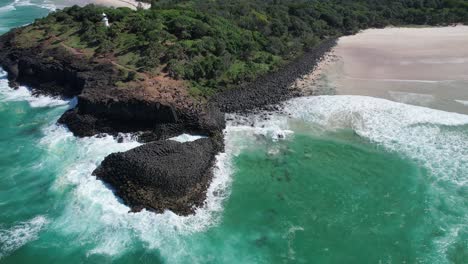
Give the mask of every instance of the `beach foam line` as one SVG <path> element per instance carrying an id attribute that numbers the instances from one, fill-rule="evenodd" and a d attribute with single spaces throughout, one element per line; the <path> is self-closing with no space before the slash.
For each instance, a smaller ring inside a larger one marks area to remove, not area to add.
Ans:
<path id="1" fill-rule="evenodd" d="M 453 113 L 417 106 L 410 105 L 377 98 L 362 96 L 319 96 L 293 99 L 285 103 L 285 110 L 292 118 L 296 118 L 309 123 L 319 124 L 327 129 L 336 129 L 351 128 L 359 135 L 392 151 L 398 152 L 416 160 L 431 171 L 440 180 L 445 180 L 464 186 L 468 184 L 468 147 L 468 115 Z"/>
<path id="2" fill-rule="evenodd" d="M 468 115 L 466 115 L 406 104 L 383 99 L 365 96 L 341 95 L 334 96 L 316 96 L 295 98 L 283 103 L 281 112 L 265 114 L 261 113 L 249 116 L 229 115 L 227 124 L 230 130 L 244 134 L 240 136 L 245 142 L 249 138 L 263 137 L 275 140 L 294 136 L 293 125 L 296 120 L 306 124 L 312 125 L 315 132 L 345 129 L 352 129 L 360 136 L 391 151 L 400 153 L 419 163 L 431 171 L 440 182 L 446 180 L 457 185 L 464 186 L 468 184 L 468 135 Z"/>
<path id="3" fill-rule="evenodd" d="M 45 216 L 39 215 L 29 220 L 24 222 L 20 222 L 8 229 L 0 229 L 0 259 L 5 256 L 6 256 L 28 243 L 37 239 L 39 233 L 44 227 L 49 222 Z"/>

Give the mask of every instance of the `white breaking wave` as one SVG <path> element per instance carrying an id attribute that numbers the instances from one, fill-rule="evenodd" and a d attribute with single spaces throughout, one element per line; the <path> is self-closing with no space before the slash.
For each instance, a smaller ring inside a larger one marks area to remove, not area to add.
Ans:
<path id="1" fill-rule="evenodd" d="M 47 9 L 51 11 L 55 11 L 56 9 L 56 7 L 52 1 L 44 0 L 38 0 L 34 1 L 28 0 L 15 0 L 13 4 L 15 7 L 20 6 L 36 6 L 42 8 Z"/>
<path id="2" fill-rule="evenodd" d="M 15 10 L 15 7 L 13 2 L 12 4 L 11 4 L 4 6 L 0 7 L 0 13 L 8 12 L 11 11 Z"/>
<path id="3" fill-rule="evenodd" d="M 59 98 L 55 98 L 48 96 L 38 95 L 40 96 L 34 96 L 28 88 L 24 86 L 20 86 L 18 89 L 13 89 L 9 87 L 7 78 L 7 74 L 4 70 L 0 69 L 0 99 L 3 101 L 27 101 L 31 107 L 49 107 L 62 106 L 70 104 L 70 101 L 64 100 Z M 76 100 L 72 100 L 71 103 L 76 105 Z M 70 105 L 71 108 L 74 105 Z"/>
<path id="4" fill-rule="evenodd" d="M 14 2 L 8 5 L 1 7 L 0 8 L 0 13 L 9 12 L 16 10 L 17 7 L 32 6 L 34 6 L 49 10 L 51 11 L 55 11 L 57 7 L 56 7 L 52 1 L 46 1 L 48 0 L 43 1 L 37 0 L 38 1 L 24 0 L 15 0 Z"/>
<path id="5" fill-rule="evenodd" d="M 191 142 L 201 138 L 205 138 L 205 136 L 195 135 L 185 134 L 185 133 L 175 137 L 169 138 L 169 140 L 171 140 L 183 143 L 186 142 Z"/>
<path id="6" fill-rule="evenodd" d="M 177 248 L 184 243 L 184 235 L 205 230 L 219 221 L 223 201 L 229 194 L 230 177 L 232 169 L 230 161 L 231 153 L 229 146 L 234 145 L 227 142 L 226 152 L 217 155 L 213 179 L 207 191 L 207 198 L 203 207 L 197 208 L 194 215 L 186 216 L 179 216 L 170 211 L 166 211 L 162 214 L 155 214 L 146 210 L 136 213 L 129 213 L 129 208 L 121 202 L 106 185 L 91 174 L 106 156 L 114 152 L 125 151 L 141 145 L 130 135 L 121 134 L 118 138 L 124 138 L 123 142 L 118 143 L 116 138 L 108 135 L 82 138 L 77 138 L 64 126 L 54 124 L 44 129 L 45 136 L 41 139 L 40 144 L 48 153 L 45 160 L 41 160 L 40 163 L 61 164 L 62 172 L 56 180 L 52 191 L 65 194 L 73 187 L 63 214 L 53 221 L 49 228 L 55 230 L 64 235 L 73 234 L 79 234 L 78 243 L 83 245 L 87 244 L 95 247 L 87 254 L 98 254 L 117 255 L 125 252 L 128 247 L 137 238 L 150 248 L 156 248 L 168 259 L 176 260 L 191 253 Z M 76 103 L 76 98 L 70 102 L 45 96 L 33 97 L 30 91 L 24 87 L 17 90 L 9 89 L 6 73 L 0 69 L 0 100 L 5 101 L 28 101 L 31 107 L 59 106 L 69 104 L 72 108 Z M 185 134 L 171 139 L 183 142 L 192 141 L 202 137 Z M 23 244 L 10 240 L 8 247 L 10 253 L 29 241 L 25 239 Z M 171 239 L 171 243 L 166 242 Z"/>
<path id="7" fill-rule="evenodd" d="M 311 132 L 319 135 L 324 132 L 345 129 L 352 129 L 360 136 L 390 151 L 399 153 L 423 166 L 432 172 L 427 181 L 434 192 L 450 198 L 448 202 L 455 206 L 464 206 L 466 199 L 463 195 L 455 194 L 447 190 L 445 186 L 458 186 L 462 194 L 468 183 L 468 115 L 465 115 L 399 103 L 383 99 L 363 96 L 317 96 L 311 97 L 295 98 L 284 103 L 282 111 L 278 113 L 262 113 L 250 116 L 228 115 L 228 130 L 238 132 L 238 140 L 234 145 L 238 150 L 241 146 L 256 145 L 248 142 L 257 137 L 276 140 L 293 136 L 295 131 Z M 454 242 L 464 238 L 462 230 L 467 230 L 468 217 L 455 214 L 439 207 L 440 202 L 437 198 L 433 205 L 429 202 L 427 212 L 439 221 L 441 234 L 432 241 L 438 254 L 428 256 L 427 263 L 451 263 L 447 259 L 447 250 L 452 247 Z M 278 152 L 275 144 L 270 144 L 268 154 L 274 154 Z M 230 141 L 236 140 L 231 136 Z"/>
<path id="8" fill-rule="evenodd" d="M 18 249 L 27 243 L 37 239 L 38 238 L 38 234 L 44 227 L 48 222 L 47 218 L 44 216 L 37 216 L 32 219 L 28 221 L 21 222 L 12 227 L 8 229 L 0 229 L 0 259 L 5 256 Z"/>
<path id="9" fill-rule="evenodd" d="M 184 243 L 184 235 L 202 231 L 217 223 L 222 209 L 222 202 L 227 196 L 231 170 L 229 150 L 224 153 L 217 155 L 214 170 L 214 177 L 207 192 L 207 198 L 204 206 L 196 209 L 196 214 L 188 216 L 179 216 L 170 211 L 166 211 L 160 215 L 144 210 L 137 213 L 129 213 L 129 208 L 121 202 L 103 182 L 92 176 L 92 172 L 108 154 L 120 151 L 125 151 L 141 145 L 129 137 L 122 143 L 118 143 L 116 139 L 110 136 L 81 138 L 76 138 L 63 126 L 53 125 L 45 129 L 45 137 L 41 140 L 41 144 L 48 152 L 48 159 L 54 159 L 63 163 L 63 170 L 54 185 L 53 192 L 66 193 L 73 187 L 62 215 L 55 219 L 50 228 L 66 236 L 80 234 L 77 243 L 93 245 L 93 249 L 87 254 L 98 254 L 117 255 L 123 253 L 130 245 L 139 240 L 143 242 L 149 248 L 154 248 L 160 250 L 163 256 L 175 260 L 188 252 L 182 250 L 177 246 Z"/>
<path id="10" fill-rule="evenodd" d="M 300 119 L 306 122 L 318 124 L 329 129 L 351 128 L 359 135 L 392 151 L 402 153 L 418 161 L 433 172 L 440 179 L 445 179 L 465 186 L 468 182 L 468 176 L 461 172 L 468 172 L 468 133 L 462 129 L 457 129 L 458 126 L 468 125 L 468 115 L 446 112 L 438 110 L 394 102 L 388 100 L 362 96 L 319 96 L 315 97 L 296 98 L 285 103 L 285 111 L 290 114 L 292 118 Z"/>
<path id="11" fill-rule="evenodd" d="M 468 134 L 466 126 L 468 126 L 468 115 L 448 112 L 417 106 L 410 105 L 372 97 L 342 95 L 344 96 L 317 96 L 297 98 L 284 102 L 282 113 L 259 114 L 246 117 L 235 115 L 228 116 L 228 126 L 231 131 L 238 131 L 243 134 L 244 142 L 249 138 L 262 137 L 271 138 L 275 140 L 289 137 L 294 134 L 294 123 L 298 121 L 318 127 L 322 131 L 342 129 L 352 129 L 360 136 L 389 150 L 397 152 L 417 161 L 433 172 L 440 180 L 445 179 L 461 185 L 468 185 L 468 175 L 464 172 L 468 172 Z"/>

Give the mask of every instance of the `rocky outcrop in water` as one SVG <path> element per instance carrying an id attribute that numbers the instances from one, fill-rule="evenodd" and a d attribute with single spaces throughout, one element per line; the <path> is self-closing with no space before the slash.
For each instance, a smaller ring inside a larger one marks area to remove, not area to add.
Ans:
<path id="1" fill-rule="evenodd" d="M 210 138 L 203 138 L 192 142 L 182 143 L 169 140 L 152 142 L 122 153 L 114 153 L 107 156 L 100 166 L 92 173 L 110 185 L 118 196 L 134 211 L 139 211 L 145 208 L 160 213 L 167 209 L 181 215 L 193 213 L 195 207 L 201 206 L 206 196 L 207 189 L 212 177 L 212 167 L 215 160 L 215 156 L 222 148 L 221 144 Z"/>

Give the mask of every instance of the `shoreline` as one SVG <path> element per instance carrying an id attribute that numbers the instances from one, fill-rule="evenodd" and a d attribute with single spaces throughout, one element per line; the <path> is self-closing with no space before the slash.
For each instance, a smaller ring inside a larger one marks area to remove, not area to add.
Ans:
<path id="1" fill-rule="evenodd" d="M 468 83 L 468 47 L 462 43 L 468 43 L 468 26 L 458 25 L 457 26 L 431 27 L 388 27 L 381 29 L 366 29 L 354 35 L 340 37 L 332 52 L 335 58 L 328 61 L 323 61 L 318 70 L 308 74 L 300 84 L 305 95 L 358 95 L 369 96 L 447 111 L 468 114 L 468 107 L 459 101 L 468 101 L 468 93 L 465 88 Z"/>
<path id="2" fill-rule="evenodd" d="M 123 7 L 127 7 L 132 9 L 135 10 L 140 6 L 144 9 L 149 9 L 152 5 L 147 3 L 137 1 L 135 0 L 63 0 L 62 2 L 56 3 L 56 5 L 58 9 L 62 9 L 66 7 L 69 7 L 74 5 L 83 6 L 90 4 L 100 5 L 108 7 L 112 7 L 116 8 Z"/>

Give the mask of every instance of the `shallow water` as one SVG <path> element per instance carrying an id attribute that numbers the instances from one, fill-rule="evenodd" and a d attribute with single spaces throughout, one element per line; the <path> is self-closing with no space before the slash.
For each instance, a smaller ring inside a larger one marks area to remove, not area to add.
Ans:
<path id="1" fill-rule="evenodd" d="M 33 98 L 25 86 L 15 91 L 8 88 L 5 73 L 0 72 L 0 219 L 0 263 L 311 263 L 463 263 L 468 257 L 468 116 L 360 96 L 325 96 L 294 99 L 285 103 L 283 112 L 243 116 L 230 115 L 225 133 L 226 153 L 218 154 L 214 180 L 208 192 L 207 204 L 193 216 L 181 217 L 168 211 L 158 215 L 149 212 L 131 213 L 104 184 L 90 174 L 109 153 L 126 150 L 140 145 L 127 135 L 121 144 L 111 137 L 74 138 L 67 129 L 55 124 L 60 115 L 75 103 L 47 97 Z M 0 26 L 9 27 L 23 24 L 49 12 L 36 6 L 25 6 L 9 11 L 9 18 L 0 15 Z M 187 141 L 195 138 L 183 134 L 176 140 Z"/>

